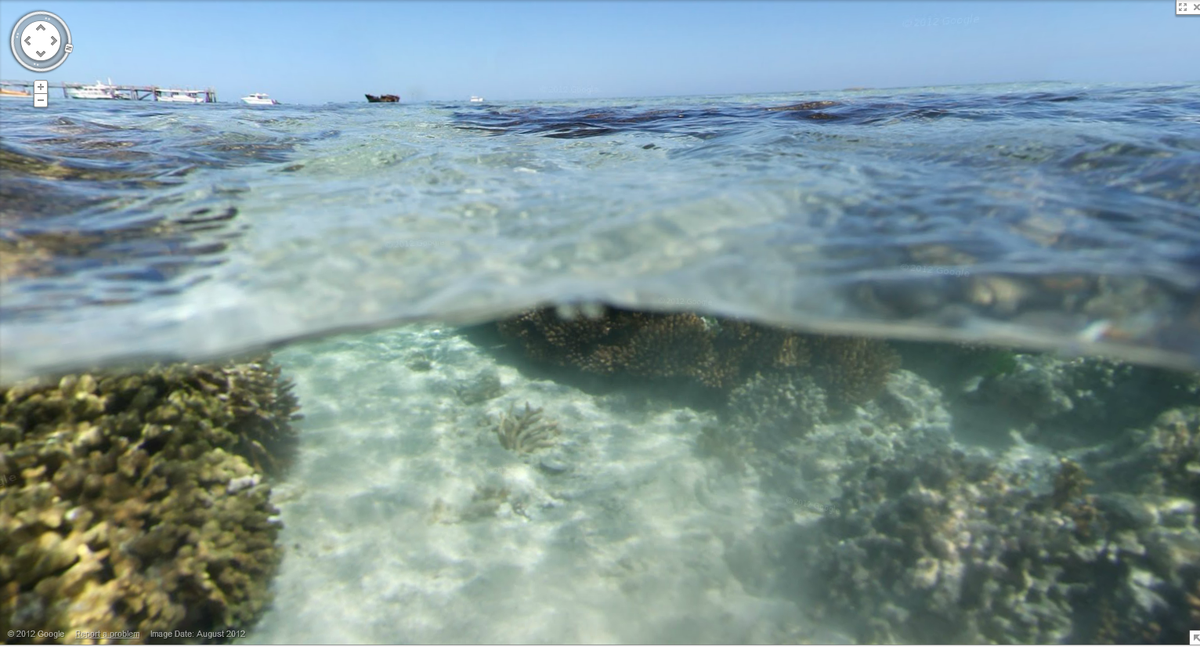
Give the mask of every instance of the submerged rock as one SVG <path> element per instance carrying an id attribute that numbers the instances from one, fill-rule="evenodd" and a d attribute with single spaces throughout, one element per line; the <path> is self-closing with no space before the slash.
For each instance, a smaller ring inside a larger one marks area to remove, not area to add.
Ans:
<path id="1" fill-rule="evenodd" d="M 456 392 L 461 402 L 468 405 L 478 404 L 498 397 L 504 393 L 504 388 L 501 380 L 496 371 L 488 369 L 480 372 L 462 384 L 456 387 Z"/>
<path id="2" fill-rule="evenodd" d="M 177 364 L 136 373 L 67 375 L 56 382 L 47 380 L 20 383 L 0 392 L 0 473 L 6 482 L 0 489 L 0 633 L 16 630 L 91 632 L 139 631 L 145 640 L 151 631 L 209 631 L 250 626 L 269 600 L 269 583 L 282 553 L 274 543 L 279 528 L 267 487 L 253 487 L 262 476 L 280 471 L 296 437 L 290 425 L 298 406 L 279 370 L 263 361 L 207 366 Z"/>

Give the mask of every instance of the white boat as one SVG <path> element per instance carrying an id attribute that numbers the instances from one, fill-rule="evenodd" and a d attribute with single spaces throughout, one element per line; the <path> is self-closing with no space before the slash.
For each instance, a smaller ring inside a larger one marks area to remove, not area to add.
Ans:
<path id="1" fill-rule="evenodd" d="M 270 98 L 266 93 L 253 93 L 245 97 L 241 97 L 241 101 L 250 105 L 276 105 L 280 102 Z"/>
<path id="2" fill-rule="evenodd" d="M 205 103 L 207 99 L 203 96 L 198 96 L 199 93 L 191 93 L 180 91 L 171 91 L 167 93 L 156 94 L 156 100 L 162 102 L 184 103 L 191 104 Z"/>
<path id="3" fill-rule="evenodd" d="M 115 99 L 119 98 L 116 92 L 116 86 L 111 85 L 111 79 L 108 85 L 98 81 L 93 85 L 88 85 L 72 88 L 64 88 L 67 96 L 74 99 Z"/>
<path id="4" fill-rule="evenodd" d="M 470 98 L 470 102 L 478 103 L 482 103 L 486 100 L 482 97 L 478 96 L 471 96 Z"/>

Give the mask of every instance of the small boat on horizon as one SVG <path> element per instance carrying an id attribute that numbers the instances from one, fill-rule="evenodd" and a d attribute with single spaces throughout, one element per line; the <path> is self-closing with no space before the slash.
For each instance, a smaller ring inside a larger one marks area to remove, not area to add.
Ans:
<path id="1" fill-rule="evenodd" d="M 400 103 L 400 96 L 391 94 L 386 94 L 378 96 L 369 94 L 365 94 L 366 98 L 369 103 Z"/>
<path id="2" fill-rule="evenodd" d="M 241 101 L 249 105 L 279 105 L 278 101 L 271 98 L 265 93 L 253 93 L 240 99 Z"/>
<path id="3" fill-rule="evenodd" d="M 32 96 L 29 92 L 22 90 L 13 90 L 6 88 L 0 87 L 0 97 L 17 98 L 27 98 Z"/>
<path id="4" fill-rule="evenodd" d="M 481 103 L 485 101 L 486 100 L 482 97 L 478 96 L 471 96 L 469 100 L 470 102 L 477 103 Z"/>

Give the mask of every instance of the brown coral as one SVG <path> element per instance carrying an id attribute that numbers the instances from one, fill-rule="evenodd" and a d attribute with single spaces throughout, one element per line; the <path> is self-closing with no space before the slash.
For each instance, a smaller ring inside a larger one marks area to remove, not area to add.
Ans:
<path id="1" fill-rule="evenodd" d="M 703 317 L 693 313 L 648 313 L 609 308 L 599 317 L 560 317 L 553 308 L 529 311 L 497 323 L 500 334 L 519 345 L 533 359 L 604 375 L 622 374 L 653 378 L 684 378 L 714 389 L 728 390 L 742 384 L 758 373 L 800 368 L 811 371 L 831 393 L 830 402 L 836 406 L 857 404 L 872 399 L 881 389 L 888 374 L 898 367 L 898 356 L 885 344 L 875 340 L 818 335 L 805 335 L 742 321 Z"/>
<path id="2" fill-rule="evenodd" d="M 1090 539 L 1098 530 L 1094 527 L 1102 516 L 1095 506 L 1094 497 L 1087 495 L 1086 488 L 1094 483 L 1087 478 L 1082 467 L 1074 461 L 1060 458 L 1060 470 L 1055 476 L 1053 490 L 1050 495 L 1049 503 L 1055 509 L 1061 512 L 1073 521 L 1075 531 L 1081 539 Z"/>
<path id="3" fill-rule="evenodd" d="M 814 355 L 814 366 L 818 381 L 825 387 L 830 396 L 830 403 L 835 409 L 871 400 L 882 390 L 889 374 L 900 366 L 898 356 L 881 342 L 864 338 L 817 336 L 811 342 Z"/>
<path id="4" fill-rule="evenodd" d="M 587 372 L 601 374 L 626 373 L 648 377 L 687 376 L 697 372 L 710 359 L 712 340 L 701 317 L 691 314 L 659 314 L 610 309 L 601 317 L 585 317 L 561 318 L 552 308 L 527 312 L 497 324 L 502 335 L 520 342 L 532 358 L 581 369 Z"/>
<path id="5" fill-rule="evenodd" d="M 140 631 L 143 641 L 150 631 L 208 630 L 249 625 L 266 604 L 270 577 L 281 555 L 274 542 L 278 530 L 267 486 L 234 487 L 256 482 L 256 469 L 272 470 L 281 467 L 270 455 L 295 440 L 288 422 L 295 417 L 296 402 L 276 368 L 261 361 L 217 366 L 171 365 L 136 374 L 70 375 L 55 381 L 31 381 L 7 388 L 0 403 L 0 519 L 0 630 L 64 631 L 77 643 L 76 631 Z"/>

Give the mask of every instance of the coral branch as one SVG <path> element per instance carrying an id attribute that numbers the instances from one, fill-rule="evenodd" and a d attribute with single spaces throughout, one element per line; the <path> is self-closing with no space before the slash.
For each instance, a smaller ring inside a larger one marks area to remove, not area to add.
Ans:
<path id="1" fill-rule="evenodd" d="M 523 411 L 515 413 L 511 404 L 507 413 L 501 413 L 497 422 L 493 429 L 505 449 L 519 453 L 528 453 L 538 449 L 553 446 L 560 433 L 557 423 L 543 419 L 541 408 L 533 409 L 527 401 Z"/>

